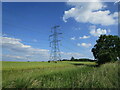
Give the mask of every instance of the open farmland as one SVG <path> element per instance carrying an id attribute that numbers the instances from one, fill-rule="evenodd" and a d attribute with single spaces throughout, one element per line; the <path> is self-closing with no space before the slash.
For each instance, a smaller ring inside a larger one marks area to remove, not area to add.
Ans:
<path id="1" fill-rule="evenodd" d="M 80 62 L 64 61 L 56 63 L 40 62 L 5 62 L 3 61 L 2 63 L 3 67 L 2 71 L 3 79 L 3 83 L 2 81 L 3 87 L 4 88 L 118 88 L 118 62 L 114 63 L 109 63 L 102 65 L 99 67 L 92 67 L 87 65 L 94 65 L 97 63 L 93 62 Z M 80 65 L 76 65 L 76 63 L 79 64 L 81 64 Z M 81 65 L 82 64 L 86 64 L 85 65 Z"/>

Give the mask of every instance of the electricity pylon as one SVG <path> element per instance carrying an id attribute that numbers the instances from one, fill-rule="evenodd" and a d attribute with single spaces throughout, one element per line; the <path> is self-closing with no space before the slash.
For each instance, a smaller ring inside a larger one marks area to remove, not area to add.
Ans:
<path id="1" fill-rule="evenodd" d="M 60 50 L 59 47 L 59 42 L 62 41 L 58 39 L 58 36 L 63 33 L 59 33 L 58 30 L 60 30 L 59 27 L 61 26 L 55 26 L 51 28 L 51 33 L 53 34 L 49 36 L 50 44 L 51 50 L 50 57 L 50 61 L 56 61 L 61 60 Z"/>

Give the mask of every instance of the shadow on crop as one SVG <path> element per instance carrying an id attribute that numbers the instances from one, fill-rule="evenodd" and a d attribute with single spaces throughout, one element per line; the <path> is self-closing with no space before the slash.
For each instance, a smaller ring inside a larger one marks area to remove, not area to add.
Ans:
<path id="1" fill-rule="evenodd" d="M 81 65 L 92 67 L 99 67 L 99 65 L 92 65 L 84 64 L 80 64 L 76 63 L 78 64 L 74 63 L 70 63 L 73 65 L 78 66 L 83 66 Z"/>

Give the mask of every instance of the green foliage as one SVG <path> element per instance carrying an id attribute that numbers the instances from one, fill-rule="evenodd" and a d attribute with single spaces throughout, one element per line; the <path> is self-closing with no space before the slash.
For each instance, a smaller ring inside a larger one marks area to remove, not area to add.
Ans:
<path id="1" fill-rule="evenodd" d="M 95 58 L 96 59 L 98 60 L 98 64 L 104 64 L 102 63 L 113 61 L 113 62 L 119 59 L 120 59 L 120 37 L 116 36 L 108 35 L 109 36 L 105 35 L 101 35 L 97 41 L 96 40 L 97 44 L 96 43 L 93 49 L 92 47 L 92 51 Z"/>
<path id="2" fill-rule="evenodd" d="M 81 61 L 79 62 L 83 61 L 84 63 L 84 61 L 89 62 L 87 61 L 95 62 L 97 60 L 93 60 L 86 58 L 75 59 L 74 57 L 71 57 L 71 60 L 64 59 L 60 61 Z"/>
<path id="3" fill-rule="evenodd" d="M 85 58 L 80 58 L 82 59 L 78 59 L 78 61 L 84 61 L 89 62 L 87 61 L 94 62 L 97 60 L 93 60 Z"/>
<path id="4" fill-rule="evenodd" d="M 118 77 L 119 79 L 118 72 L 118 63 L 109 63 L 105 64 L 100 67 L 94 68 L 96 67 L 80 66 L 75 66 L 71 64 L 70 65 L 71 61 L 64 61 L 66 62 L 56 63 L 57 64 L 55 67 L 55 63 L 42 62 L 28 62 L 30 63 L 24 62 L 20 62 L 22 63 L 16 62 L 4 62 L 3 65 L 3 73 L 2 71 L 3 76 L 3 80 L 2 84 L 3 88 L 118 88 Z M 80 63 L 78 62 L 72 62 L 75 63 Z M 87 62 L 90 63 L 95 63 L 93 62 Z M 33 66 L 30 68 L 31 64 Z M 4 64 L 8 63 L 7 64 L 7 65 Z M 22 66 L 22 68 L 19 67 Z M 14 68 L 18 67 L 17 68 L 17 69 Z M 87 63 L 86 61 L 85 63 Z M 39 64 L 39 68 L 38 66 Z M 24 65 L 24 69 L 23 67 Z M 33 67 L 34 65 L 34 69 Z M 8 64 L 9 63 L 11 64 Z M 52 67 L 49 67 L 50 66 Z M 12 69 L 13 68 L 15 69 Z"/>
<path id="5" fill-rule="evenodd" d="M 75 60 L 74 57 L 71 57 L 71 61 L 74 61 Z"/>

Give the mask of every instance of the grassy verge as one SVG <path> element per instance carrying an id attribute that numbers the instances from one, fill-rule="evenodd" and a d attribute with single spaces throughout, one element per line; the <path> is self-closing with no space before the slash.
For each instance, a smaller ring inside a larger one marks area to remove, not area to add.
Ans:
<path id="1" fill-rule="evenodd" d="M 3 88 L 118 88 L 118 78 L 119 80 L 118 73 L 118 63 L 108 63 L 96 68 L 95 67 L 83 66 L 79 66 L 79 67 L 69 63 L 72 63 L 70 62 L 52 63 L 40 62 L 42 63 L 34 62 L 37 64 L 31 63 L 33 62 L 29 63 L 30 64 L 25 67 L 24 65 L 28 64 L 28 63 L 22 62 L 24 64 L 21 68 L 15 64 L 14 63 L 14 67 L 8 68 L 10 64 L 5 66 L 6 61 L 3 65 Z M 75 63 L 77 62 L 72 62 Z M 13 64 L 12 62 L 11 65 Z"/>

